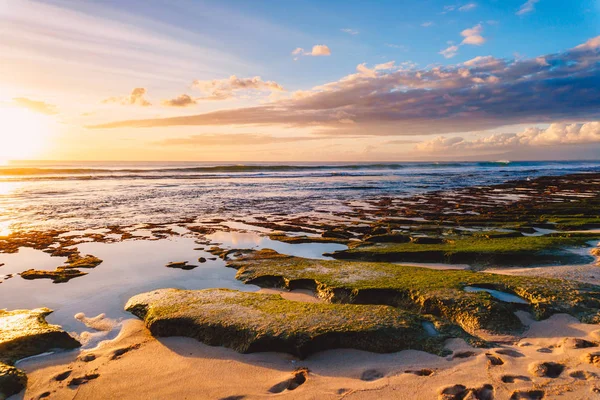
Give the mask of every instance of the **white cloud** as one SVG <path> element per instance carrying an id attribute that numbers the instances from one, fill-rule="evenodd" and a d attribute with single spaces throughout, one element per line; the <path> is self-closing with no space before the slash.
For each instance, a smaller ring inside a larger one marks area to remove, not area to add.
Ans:
<path id="1" fill-rule="evenodd" d="M 521 149 L 525 147 L 535 147 L 600 143 L 600 121 L 579 124 L 573 124 L 555 123 L 544 129 L 533 127 L 527 129 L 520 133 L 512 133 L 494 134 L 486 137 L 473 140 L 468 140 L 461 137 L 446 137 L 442 136 L 417 144 L 415 150 L 427 153 L 449 153 L 471 151 L 505 151 Z"/>
<path id="2" fill-rule="evenodd" d="M 423 27 L 430 27 L 434 25 L 434 22 L 430 21 L 427 21 L 423 23 L 420 25 Z"/>
<path id="3" fill-rule="evenodd" d="M 331 51 L 327 45 L 314 45 L 310 52 L 306 51 L 302 48 L 299 47 L 293 50 L 291 54 L 297 57 L 293 59 L 297 60 L 299 56 L 331 56 Z"/>
<path id="4" fill-rule="evenodd" d="M 516 15 L 524 15 L 531 12 L 535 10 L 535 4 L 539 2 L 539 0 L 528 0 L 523 4 L 522 4 L 518 11 L 517 10 Z"/>
<path id="5" fill-rule="evenodd" d="M 477 45 L 482 45 L 487 40 L 481 36 L 483 29 L 482 25 L 478 24 L 472 28 L 463 30 L 460 34 L 465 38 L 462 42 L 462 44 Z"/>
<path id="6" fill-rule="evenodd" d="M 457 55 L 459 47 L 455 45 L 453 45 L 439 52 L 439 54 L 443 55 L 446 58 L 451 58 Z"/>
<path id="7" fill-rule="evenodd" d="M 356 35 L 360 33 L 358 30 L 356 30 L 349 28 L 344 28 L 339 30 L 341 31 L 348 34 L 352 35 Z"/>
<path id="8" fill-rule="evenodd" d="M 477 4 L 472 2 L 464 5 L 458 8 L 458 10 L 463 12 L 472 10 L 476 8 L 477 6 Z"/>

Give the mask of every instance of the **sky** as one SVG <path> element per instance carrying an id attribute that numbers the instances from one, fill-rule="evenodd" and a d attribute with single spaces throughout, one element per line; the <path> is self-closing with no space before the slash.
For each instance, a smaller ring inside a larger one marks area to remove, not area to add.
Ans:
<path id="1" fill-rule="evenodd" d="M 0 159 L 175 161 L 375 161 L 600 159 L 600 0 L 468 0 L 376 1 L 164 1 L 143 0 L 67 1 L 0 0 Z"/>

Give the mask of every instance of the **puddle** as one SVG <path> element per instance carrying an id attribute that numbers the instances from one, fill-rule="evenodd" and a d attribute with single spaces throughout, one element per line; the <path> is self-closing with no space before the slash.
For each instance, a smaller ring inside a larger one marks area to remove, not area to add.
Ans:
<path id="1" fill-rule="evenodd" d="M 438 336 L 439 334 L 434 325 L 434 324 L 428 321 L 421 322 L 424 329 L 429 336 Z"/>
<path id="2" fill-rule="evenodd" d="M 133 240 L 115 243 L 85 243 L 77 245 L 82 254 L 92 254 L 102 259 L 103 263 L 94 269 L 86 270 L 87 275 L 73 279 L 67 283 L 55 284 L 46 279 L 34 280 L 24 280 L 19 275 L 0 283 L 0 307 L 8 309 L 31 309 L 41 307 L 51 308 L 55 311 L 47 318 L 50 323 L 59 324 L 67 331 L 80 333 L 90 331 L 89 327 L 74 317 L 77 313 L 83 313 L 90 318 L 103 313 L 109 318 L 117 320 L 133 316 L 122 309 L 127 300 L 134 295 L 147 291 L 160 288 L 205 289 L 203 288 L 228 288 L 246 291 L 257 291 L 258 287 L 251 285 L 245 285 L 235 279 L 235 270 L 224 266 L 224 260 L 209 260 L 201 264 L 197 263 L 199 257 L 209 258 L 214 256 L 203 251 L 193 250 L 197 245 L 192 238 L 176 237 L 162 240 Z M 25 248 L 14 254 L 0 254 L 0 263 L 6 263 L 0 269 L 0 274 L 15 273 L 31 268 L 52 270 L 67 260 L 60 257 L 53 257 L 41 251 Z M 190 271 L 166 268 L 165 264 L 171 261 L 186 261 L 200 266 Z"/>
<path id="3" fill-rule="evenodd" d="M 225 248 L 236 249 L 262 249 L 266 248 L 274 250 L 280 253 L 299 257 L 315 259 L 325 259 L 330 260 L 334 258 L 324 256 L 323 254 L 348 249 L 345 245 L 333 243 L 309 243 L 291 244 L 273 240 L 267 237 L 251 232 L 229 232 L 219 231 L 205 237 L 214 244 L 217 244 Z"/>
<path id="4" fill-rule="evenodd" d="M 516 295 L 492 289 L 469 286 L 464 287 L 464 291 L 469 292 L 487 292 L 493 297 L 499 300 L 506 302 L 520 304 L 529 304 L 529 302 L 522 298 Z"/>

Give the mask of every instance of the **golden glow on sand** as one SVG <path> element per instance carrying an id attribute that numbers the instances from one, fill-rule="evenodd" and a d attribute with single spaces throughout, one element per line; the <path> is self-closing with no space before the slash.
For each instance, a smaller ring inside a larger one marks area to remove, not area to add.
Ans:
<path id="1" fill-rule="evenodd" d="M 26 109 L 14 107 L 0 107 L 0 166 L 10 160 L 35 158 L 44 148 L 51 133 L 51 129 L 53 122 L 51 117 L 39 114 Z"/>

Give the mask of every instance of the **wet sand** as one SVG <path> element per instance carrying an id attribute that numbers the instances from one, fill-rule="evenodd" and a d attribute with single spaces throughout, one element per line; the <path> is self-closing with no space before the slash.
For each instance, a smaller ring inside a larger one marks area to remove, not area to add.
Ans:
<path id="1" fill-rule="evenodd" d="M 94 349 L 26 360 L 17 364 L 29 375 L 29 383 L 25 392 L 11 398 L 18 399 L 40 398 L 43 393 L 54 399 L 91 399 L 104 398 L 137 399 L 141 398 L 154 399 L 174 398 L 183 399 L 262 399 L 276 396 L 297 399 L 363 399 L 386 398 L 409 399 L 436 399 L 443 388 L 456 385 L 477 389 L 487 384 L 492 386 L 496 399 L 508 399 L 515 390 L 542 390 L 546 398 L 577 399 L 597 398 L 596 387 L 600 385 L 596 375 L 600 370 L 582 360 L 582 356 L 598 348 L 576 349 L 560 346 L 565 338 L 600 339 L 598 326 L 583 324 L 568 315 L 556 315 L 545 321 L 533 322 L 522 311 L 520 316 L 529 326 L 528 330 L 513 343 L 490 349 L 472 348 L 459 338 L 447 341 L 447 348 L 453 350 L 455 356 L 441 357 L 423 352 L 410 350 L 389 354 L 376 354 L 354 350 L 332 350 L 318 353 L 305 360 L 299 360 L 286 354 L 276 353 L 239 354 L 229 349 L 208 346 L 188 338 L 153 338 L 138 319 L 126 320 L 118 337 Z M 557 378 L 534 376 L 529 365 L 536 362 L 554 362 L 565 367 Z M 308 379 L 295 389 L 275 393 L 288 384 L 278 385 L 290 379 L 294 370 L 301 367 L 309 368 Z M 94 378 L 79 385 L 68 385 L 73 378 Z M 60 382 L 54 378 L 70 370 L 69 376 Z M 94 361 L 82 362 L 83 356 L 95 355 Z"/>

